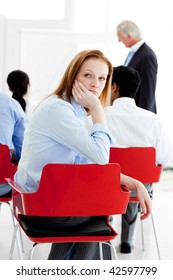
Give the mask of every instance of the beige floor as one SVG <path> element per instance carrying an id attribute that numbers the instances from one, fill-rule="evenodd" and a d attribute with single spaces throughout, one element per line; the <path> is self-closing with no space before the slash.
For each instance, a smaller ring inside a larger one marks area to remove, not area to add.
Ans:
<path id="1" fill-rule="evenodd" d="M 159 244 L 161 256 L 162 260 L 173 260 L 173 218 L 172 220 L 173 212 L 173 171 L 163 171 L 161 178 L 160 183 L 154 186 L 153 213 Z M 152 229 L 150 217 L 144 222 L 145 242 L 145 251 L 142 251 L 140 222 L 138 219 L 134 240 L 134 244 L 135 248 L 131 254 L 123 254 L 119 253 L 119 235 L 115 240 L 118 256 L 118 260 L 157 260 L 158 258 L 154 237 Z M 12 236 L 13 230 L 12 222 L 9 209 L 6 205 L 2 205 L 1 209 L 0 218 L 0 260 L 6 260 L 8 259 Z M 34 259 L 46 259 L 51 245 L 42 245 L 36 250 L 34 255 Z M 117 232 L 120 233 L 120 216 L 114 216 L 113 224 Z M 27 251 L 30 247 L 31 243 L 24 237 L 24 244 Z M 18 259 L 18 255 L 15 247 L 14 259 Z"/>

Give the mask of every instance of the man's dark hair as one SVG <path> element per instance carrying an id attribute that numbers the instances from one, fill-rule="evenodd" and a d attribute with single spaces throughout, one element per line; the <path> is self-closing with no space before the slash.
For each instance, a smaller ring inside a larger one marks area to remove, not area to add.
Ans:
<path id="1" fill-rule="evenodd" d="M 116 67 L 113 67 L 112 86 L 115 82 L 119 89 L 119 93 L 120 97 L 126 97 L 135 98 L 136 94 L 141 82 L 140 76 L 139 76 L 138 72 L 130 67 L 124 66 L 120 66 Z"/>

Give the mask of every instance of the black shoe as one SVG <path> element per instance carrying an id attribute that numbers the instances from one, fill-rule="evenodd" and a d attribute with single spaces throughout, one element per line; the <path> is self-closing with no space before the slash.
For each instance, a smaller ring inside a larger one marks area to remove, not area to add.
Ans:
<path id="1" fill-rule="evenodd" d="M 130 253 L 131 253 L 132 248 L 130 244 L 128 243 L 123 242 L 121 245 L 120 250 L 121 253 L 127 253 L 125 254 Z"/>

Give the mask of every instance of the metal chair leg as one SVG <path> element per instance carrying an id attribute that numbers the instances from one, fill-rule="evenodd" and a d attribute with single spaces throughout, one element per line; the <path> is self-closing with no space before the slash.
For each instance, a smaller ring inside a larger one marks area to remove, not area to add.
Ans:
<path id="1" fill-rule="evenodd" d="M 103 251 L 102 242 L 99 242 L 99 250 L 100 260 L 103 260 Z"/>
<path id="2" fill-rule="evenodd" d="M 114 260 L 118 260 L 116 249 L 114 245 L 113 246 L 112 242 L 109 242 L 111 247 L 111 259 Z"/>
<path id="3" fill-rule="evenodd" d="M 16 226 L 15 219 L 13 214 L 13 210 L 12 206 L 10 202 L 1 202 L 0 204 L 0 208 L 3 203 L 9 206 L 11 214 L 12 221 L 14 229 L 14 232 L 12 240 L 12 246 L 11 244 L 9 259 L 12 259 L 13 255 L 14 248 L 15 244 L 15 240 L 16 241 L 18 253 L 20 259 L 23 259 L 22 255 L 23 251 L 23 245 L 21 233 L 20 229 L 19 227 L 19 232 L 17 232 L 18 230 Z"/>
<path id="4" fill-rule="evenodd" d="M 16 237 L 15 235 L 17 247 L 18 253 L 20 259 L 23 259 L 22 253 L 23 255 L 24 251 L 23 242 L 21 232 L 20 226 L 16 231 Z M 7 204 L 9 205 L 11 212 L 13 225 L 15 229 L 16 224 L 15 219 L 13 213 L 13 209 L 10 203 Z M 10 256 L 11 258 L 11 255 Z"/>
<path id="5" fill-rule="evenodd" d="M 21 229 L 20 226 L 17 232 L 16 241 L 17 247 L 19 258 L 19 259 L 23 260 L 24 259 L 23 254 L 24 256 L 24 249 L 22 236 L 21 231 Z"/>
<path id="6" fill-rule="evenodd" d="M 145 251 L 144 237 L 144 231 L 143 226 L 143 222 L 141 219 L 141 229 L 142 243 L 142 250 Z"/>
<path id="7" fill-rule="evenodd" d="M 32 260 L 33 259 L 33 255 L 35 250 L 37 246 L 42 245 L 44 244 L 42 243 L 34 243 L 29 251 L 28 258 L 28 260 Z"/>
<path id="8" fill-rule="evenodd" d="M 21 238 L 21 234 L 19 224 L 17 224 L 19 223 L 15 224 L 14 229 L 14 231 L 11 245 L 9 259 L 12 260 L 14 251 L 15 243 L 16 241 L 19 257 L 20 261 L 21 260 L 25 259 L 23 257 L 23 243 Z"/>
<path id="9" fill-rule="evenodd" d="M 157 236 L 154 222 L 153 215 L 151 212 L 151 220 L 154 234 L 155 242 L 156 242 L 156 246 L 158 255 L 158 259 L 161 260 L 161 258 L 159 246 Z M 143 222 L 141 219 L 141 227 L 142 239 L 142 243 L 143 251 L 145 250 L 144 243 L 144 231 L 143 226 Z"/>
<path id="10" fill-rule="evenodd" d="M 111 259 L 114 260 L 118 260 L 116 249 L 114 245 L 111 241 L 107 241 L 109 242 L 102 242 L 100 243 L 105 244 L 109 246 L 111 250 Z"/>
<path id="11" fill-rule="evenodd" d="M 19 226 L 17 223 L 14 227 L 14 229 L 12 241 L 10 251 L 9 259 L 12 260 L 13 256 L 15 243 L 16 237 L 16 233 Z"/>
<path id="12" fill-rule="evenodd" d="M 155 238 L 156 245 L 157 249 L 158 255 L 159 260 L 161 260 L 161 257 L 159 248 L 157 236 L 154 222 L 153 216 L 151 213 L 151 218 L 152 222 L 153 230 Z"/>

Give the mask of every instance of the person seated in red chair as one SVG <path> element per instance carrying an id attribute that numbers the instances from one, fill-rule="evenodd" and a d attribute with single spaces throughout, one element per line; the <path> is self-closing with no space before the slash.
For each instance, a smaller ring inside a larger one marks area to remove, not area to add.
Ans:
<path id="1" fill-rule="evenodd" d="M 112 85 L 112 105 L 105 110 L 105 113 L 107 124 L 113 136 L 116 140 L 116 147 L 133 147 L 137 146 L 146 147 L 150 146 L 155 147 L 157 163 L 165 166 L 171 158 L 171 152 L 172 148 L 170 142 L 161 122 L 160 121 L 158 115 L 145 109 L 136 106 L 135 99 L 136 93 L 140 85 L 140 78 L 138 72 L 130 67 L 123 66 L 119 66 L 113 68 Z M 130 253 L 133 247 L 132 242 L 138 210 L 138 203 L 129 203 L 126 213 L 122 215 L 122 225 L 121 244 L 120 253 Z M 145 186 L 150 194 L 152 194 L 152 184 L 146 185 Z M 133 190 L 130 195 L 133 196 Z"/>
<path id="2" fill-rule="evenodd" d="M 24 191 L 31 192 L 37 191 L 43 166 L 48 163 L 68 163 L 77 164 L 90 163 L 105 164 L 109 162 L 110 146 L 112 142 L 112 137 L 106 125 L 102 105 L 106 106 L 110 103 L 112 65 L 100 50 L 86 50 L 77 54 L 72 60 L 68 66 L 57 89 L 37 107 L 26 130 L 23 146 L 21 158 L 18 166 L 18 170 L 15 176 L 15 180 Z M 51 249 L 48 259 L 76 259 L 94 259 L 98 248 L 98 243 L 53 243 Z M 146 218 L 151 212 L 151 200 L 143 184 L 138 181 L 127 176 L 121 175 L 121 183 L 137 190 L 143 211 L 143 218 Z M 85 223 L 89 217 L 72 217 L 70 218 L 63 218 L 61 222 L 71 225 Z M 92 119 L 92 127 L 89 133 L 85 126 L 85 120 L 89 112 Z"/>
<path id="3" fill-rule="evenodd" d="M 0 144 L 4 144 L 8 146 L 10 150 L 11 154 L 11 158 L 12 162 L 18 162 L 20 158 L 22 146 L 26 124 L 25 119 L 25 115 L 20 105 L 17 101 L 10 97 L 6 94 L 2 93 L 0 93 L 0 105 L 1 103 L 0 110 Z M 1 184 L 0 185 L 0 196 L 10 196 L 11 194 L 11 188 L 7 183 L 3 183 Z"/>

